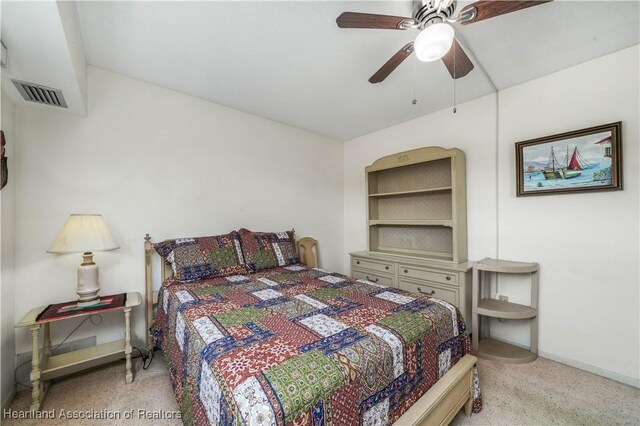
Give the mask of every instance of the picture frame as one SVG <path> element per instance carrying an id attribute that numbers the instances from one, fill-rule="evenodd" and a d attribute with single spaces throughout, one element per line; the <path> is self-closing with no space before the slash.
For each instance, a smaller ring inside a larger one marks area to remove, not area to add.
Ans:
<path id="1" fill-rule="evenodd" d="M 517 196 L 542 195 L 595 191 L 622 190 L 622 121 L 583 129 L 515 143 L 516 156 Z"/>

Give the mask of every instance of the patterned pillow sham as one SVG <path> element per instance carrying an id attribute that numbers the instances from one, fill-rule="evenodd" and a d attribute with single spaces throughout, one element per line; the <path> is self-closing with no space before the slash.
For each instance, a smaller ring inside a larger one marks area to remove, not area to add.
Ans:
<path id="1" fill-rule="evenodd" d="M 234 231 L 224 235 L 167 240 L 154 244 L 154 248 L 161 257 L 170 264 L 177 279 L 182 282 L 190 282 L 213 277 L 242 274 L 248 272 L 243 256 L 238 231 Z"/>
<path id="2" fill-rule="evenodd" d="M 273 233 L 259 232 L 253 232 L 243 228 L 239 232 L 242 245 L 242 250 L 247 267 L 253 272 L 264 269 L 295 264 L 300 262 L 296 252 L 293 232 L 289 231 Z"/>

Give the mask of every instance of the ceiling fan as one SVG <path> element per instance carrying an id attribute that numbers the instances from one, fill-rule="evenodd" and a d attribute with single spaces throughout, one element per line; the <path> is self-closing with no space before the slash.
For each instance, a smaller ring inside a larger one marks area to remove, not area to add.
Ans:
<path id="1" fill-rule="evenodd" d="M 450 24 L 457 24 L 466 25 L 552 1 L 548 0 L 481 0 L 466 6 L 459 13 L 457 17 L 453 17 L 457 4 L 457 0 L 414 0 L 413 18 L 351 12 L 344 12 L 335 20 L 339 28 L 393 29 L 398 30 L 418 29 L 420 32 L 414 41 L 406 44 L 379 69 L 368 81 L 373 84 L 381 82 L 414 51 L 418 60 L 430 62 L 442 59 L 452 78 L 456 79 L 464 77 L 475 67 L 460 45 L 455 39 L 454 29 Z"/>

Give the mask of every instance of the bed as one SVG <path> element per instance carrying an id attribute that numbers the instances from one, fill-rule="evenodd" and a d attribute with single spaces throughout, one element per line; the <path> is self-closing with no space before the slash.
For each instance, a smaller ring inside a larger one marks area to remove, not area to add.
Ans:
<path id="1" fill-rule="evenodd" d="M 206 425 L 330 425 L 447 424 L 463 406 L 467 415 L 481 410 L 481 399 L 469 334 L 459 311 L 447 302 L 427 296 L 421 296 L 317 268 L 306 249 L 306 266 L 297 260 L 297 251 L 284 263 L 280 255 L 273 267 L 246 269 L 246 273 L 233 273 L 182 282 L 168 262 L 162 262 L 162 286 L 156 294 L 152 287 L 152 256 L 156 249 L 148 236 L 145 240 L 147 308 L 147 320 L 151 323 L 153 302 L 157 300 L 157 308 L 148 339 L 148 346 L 161 348 L 166 360 L 175 396 L 181 411 L 184 424 Z M 248 263 L 250 255 L 240 251 L 238 256 Z"/>

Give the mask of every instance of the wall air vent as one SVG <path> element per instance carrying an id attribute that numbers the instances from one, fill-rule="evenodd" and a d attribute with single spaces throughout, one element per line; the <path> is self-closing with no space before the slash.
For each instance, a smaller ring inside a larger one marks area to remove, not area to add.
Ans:
<path id="1" fill-rule="evenodd" d="M 68 108 L 61 90 L 47 87 L 32 83 L 16 80 L 12 80 L 17 89 L 26 101 L 65 108 Z"/>

